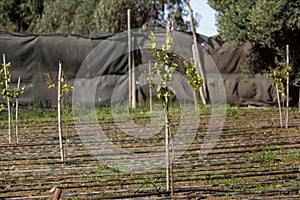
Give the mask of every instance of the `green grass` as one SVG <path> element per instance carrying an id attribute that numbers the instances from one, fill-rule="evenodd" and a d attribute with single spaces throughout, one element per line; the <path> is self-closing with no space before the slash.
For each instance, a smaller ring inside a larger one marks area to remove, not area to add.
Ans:
<path id="1" fill-rule="evenodd" d="M 19 122 L 28 123 L 34 125 L 37 123 L 49 122 L 53 122 L 57 121 L 57 109 L 55 108 L 51 108 L 33 107 L 29 107 L 27 108 L 23 108 L 19 109 L 18 118 Z M 62 109 L 61 113 L 62 121 L 63 122 L 75 121 L 72 113 L 72 109 L 73 108 L 69 107 L 68 108 Z M 7 123 L 7 111 L 4 110 L 0 112 L 0 126 L 6 125 Z M 12 116 L 12 121 L 13 123 L 15 118 L 15 114 L 13 111 Z"/>
<path id="2" fill-rule="evenodd" d="M 38 123 L 49 122 L 53 122 L 57 121 L 57 108 L 44 108 L 36 106 L 26 108 L 20 109 L 19 114 L 19 121 L 35 125 Z M 136 119 L 143 120 L 148 123 L 150 117 L 149 108 L 149 101 L 144 103 L 138 103 L 135 109 L 128 108 L 126 111 L 126 108 L 120 108 L 122 112 L 128 112 L 131 119 Z M 116 115 L 113 115 L 111 106 L 99 106 L 95 108 L 96 115 L 99 120 L 114 120 L 120 117 L 125 117 L 123 116 L 119 116 L 118 107 L 114 107 Z M 248 112 L 256 112 L 256 110 L 247 109 L 236 107 L 230 107 L 221 105 L 220 109 L 221 112 L 217 114 L 224 114 L 228 117 L 239 117 L 246 116 Z M 212 105 L 205 106 L 199 104 L 199 115 L 210 115 L 216 112 L 219 112 L 217 108 L 219 105 L 210 106 Z M 72 107 L 68 107 L 62 110 L 62 123 L 75 121 L 78 116 L 73 117 Z M 180 112 L 180 102 L 176 101 L 170 101 L 170 108 L 169 112 L 171 117 L 174 116 L 178 116 L 179 112 L 182 116 L 184 113 Z M 0 112 L 0 126 L 6 126 L 7 122 L 7 111 L 4 110 Z M 159 108 L 161 101 L 157 101 L 153 103 L 156 105 L 156 109 L 160 109 Z M 272 107 L 266 109 L 276 114 L 276 109 Z M 225 113 L 222 111 L 227 107 Z M 88 109 L 87 114 L 92 110 Z M 159 111 L 163 110 L 161 105 L 161 109 Z M 14 112 L 12 118 L 14 119 Z M 139 122 L 143 123 L 143 121 Z M 273 122 L 274 124 L 277 122 Z M 193 110 L 190 111 L 193 112 Z"/>
<path id="3" fill-rule="evenodd" d="M 247 111 L 245 109 L 237 108 L 228 108 L 226 111 L 226 115 L 227 117 L 240 116 L 245 116 Z"/>
<path id="4" fill-rule="evenodd" d="M 286 175 L 260 176 L 260 171 L 266 172 L 276 171 L 286 167 L 293 168 L 300 168 L 299 162 L 300 156 L 299 149 L 295 148 L 289 149 L 289 146 L 277 146 L 270 142 L 251 142 L 251 138 L 260 138 L 273 133 L 271 121 L 266 130 L 255 129 L 253 130 L 246 125 L 252 127 L 254 123 L 247 115 L 258 111 L 254 109 L 232 108 L 227 108 L 226 113 L 231 129 L 224 130 L 224 135 L 230 137 L 243 138 L 247 136 L 251 145 L 249 151 L 244 155 L 249 159 L 241 164 L 230 161 L 219 166 L 215 160 L 205 160 L 200 164 L 207 165 L 207 167 L 198 166 L 194 161 L 194 154 L 187 154 L 184 165 L 177 164 L 180 170 L 174 172 L 175 180 L 183 180 L 189 182 L 189 184 L 204 185 L 210 184 L 217 188 L 225 188 L 228 192 L 225 197 L 229 199 L 234 197 L 234 191 L 244 191 L 278 189 L 284 189 L 287 187 L 299 187 L 299 182 L 284 183 L 284 179 L 299 179 L 299 175 L 295 173 Z M 92 166 L 94 180 L 90 183 L 99 190 L 105 187 L 105 190 L 114 189 L 127 188 L 127 183 L 129 189 L 136 191 L 142 190 L 144 188 L 156 188 L 159 192 L 164 186 L 165 172 L 157 172 L 154 174 L 132 174 L 121 172 L 116 169 L 108 167 L 103 164 L 98 164 L 94 165 L 95 161 L 83 161 L 70 164 L 70 166 Z M 39 125 L 39 127 L 47 129 L 47 124 L 40 125 L 39 122 L 44 122 L 57 120 L 57 109 L 32 108 L 20 111 L 20 120 L 33 124 Z M 129 109 L 130 117 L 139 122 L 146 123 L 149 116 L 147 104 L 139 104 L 136 109 Z M 97 118 L 101 120 L 108 120 L 114 119 L 109 106 L 96 107 Z M 178 126 L 176 119 L 181 117 L 179 102 L 174 102 L 171 108 L 171 118 L 174 124 L 174 127 Z M 111 132 L 112 141 L 120 141 L 124 140 L 126 135 L 118 130 L 113 130 L 116 132 Z M 70 109 L 62 114 L 63 122 L 69 122 L 75 120 Z M 200 106 L 199 114 L 208 115 L 212 114 L 212 106 Z M 1 111 L 0 115 L 1 123 L 7 125 L 6 118 L 7 113 Z M 83 174 L 76 178 L 79 180 L 90 180 L 90 174 Z M 9 175 L 2 171 L 0 181 L 4 181 Z M 7 161 L 7 167 L 18 165 L 15 161 Z M 39 163 L 39 167 L 47 166 L 51 166 L 51 162 L 45 161 L 45 163 Z M 300 130 L 296 127 L 292 127 L 288 130 L 294 133 Z M 271 116 L 277 112 L 270 109 L 266 113 Z M 215 156 L 223 156 L 223 154 L 212 154 L 207 156 L 215 159 Z M 82 155 L 88 155 L 91 153 L 87 150 L 81 150 Z M 280 181 L 268 184 L 264 182 L 275 179 Z M 233 123 L 237 123 L 240 129 L 231 128 Z M 136 138 L 135 143 L 140 144 L 145 141 Z M 25 182 L 24 178 L 18 178 L 19 183 Z M 248 171 L 248 166 L 251 170 L 251 166 L 255 167 L 254 171 Z M 236 170 L 237 166 L 241 166 L 241 171 Z M 43 156 L 53 156 L 53 154 L 43 154 Z M 35 162 L 29 163 L 28 166 L 36 164 Z M 102 186 L 109 182 L 111 185 L 107 186 Z M 210 116 L 206 116 L 202 119 L 209 119 Z M 108 121 L 104 121 L 99 123 L 105 124 Z M 180 172 L 182 165 L 184 171 Z M 198 132 L 199 137 L 203 133 Z M 89 191 L 83 188 L 81 191 Z M 250 182 L 254 184 L 245 185 Z M 17 161 L 18 156 L 14 155 Z M 176 162 L 173 167 L 176 169 Z M 225 141 L 229 138 L 224 137 Z M 245 118 L 238 116 L 246 116 Z"/>

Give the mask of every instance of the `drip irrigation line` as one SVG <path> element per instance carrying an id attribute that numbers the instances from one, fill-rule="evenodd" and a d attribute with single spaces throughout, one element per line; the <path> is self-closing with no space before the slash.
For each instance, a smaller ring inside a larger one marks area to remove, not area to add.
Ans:
<path id="1" fill-rule="evenodd" d="M 5 154 L 10 155 L 8 154 L 13 154 L 15 155 L 28 153 L 28 154 L 32 153 L 33 154 L 39 154 L 44 152 L 46 153 L 48 152 L 53 153 L 50 151 L 42 151 L 36 152 L 35 149 L 47 149 L 51 148 L 55 149 L 55 147 L 56 147 L 54 143 L 51 143 L 51 144 L 38 146 L 38 144 L 33 144 L 25 146 L 8 147 L 4 146 L 0 146 L 0 149 L 6 150 Z M 225 146 L 221 146 L 222 142 L 223 141 L 220 141 L 217 146 L 213 149 L 214 151 L 224 149 L 235 149 L 240 148 L 240 149 L 253 147 L 255 148 L 259 145 L 259 146 L 263 146 L 263 144 L 259 144 L 254 143 L 245 145 Z M 291 137 L 280 138 L 285 141 L 278 141 L 275 143 L 271 143 L 272 146 L 294 145 L 299 145 L 295 148 L 300 148 L 300 145 L 296 143 L 295 139 L 296 138 L 291 136 Z M 70 147 L 69 151 L 74 152 L 78 151 L 79 153 L 81 149 L 79 149 L 75 147 L 83 147 L 85 146 L 81 143 L 75 144 L 70 143 L 69 146 Z M 7 150 L 16 150 L 19 149 L 25 152 L 21 153 L 17 153 L 7 152 Z M 140 148 L 144 147 L 153 148 L 158 147 L 161 145 L 156 145 L 154 146 L 137 146 Z M 128 144 L 127 142 L 119 142 L 119 145 L 123 145 Z M 191 145 L 191 147 L 200 145 L 195 143 Z M 101 143 L 94 143 L 94 146 L 101 145 Z M 186 151 L 199 150 L 197 149 L 191 149 L 191 148 Z M 286 142 L 289 138 L 291 142 Z M 265 144 L 269 141 L 264 140 Z M 227 141 L 223 143 L 227 144 L 229 142 Z M 24 150 L 28 149 L 31 151 L 26 151 Z M 272 148 L 273 151 L 277 148 Z M 257 140 L 251 140 L 251 142 L 252 142 Z M 76 148 L 75 150 L 71 148 Z M 81 150 L 86 150 L 84 148 Z M 127 148 L 129 147 L 125 147 L 123 148 Z"/>
<path id="2" fill-rule="evenodd" d="M 249 136 L 256 137 L 262 136 L 261 137 L 263 138 L 259 139 L 255 139 L 252 141 L 259 142 L 266 140 L 266 136 L 268 136 L 268 138 L 267 139 L 271 141 L 277 139 L 294 141 L 296 140 L 293 140 L 296 135 L 297 138 L 297 134 L 294 134 L 294 136 L 289 136 L 281 137 L 283 136 L 276 134 L 278 133 L 267 133 L 269 134 L 261 133 L 256 133 L 254 136 L 252 133 L 244 134 L 234 134 L 226 135 L 223 130 L 223 132 L 219 141 L 220 143 L 218 144 L 222 144 L 222 143 L 221 139 L 228 139 L 232 138 L 235 140 L 231 141 L 234 143 L 237 136 L 239 139 L 246 138 L 245 143 L 248 139 L 249 141 Z M 39 143 L 32 142 L 30 144 L 28 143 L 23 142 L 18 144 L 0 143 L 0 148 L 13 148 L 30 146 L 33 147 L 37 145 L 41 145 L 40 141 Z M 76 135 L 73 135 L 69 133 L 69 137 L 76 137 L 74 145 L 82 143 L 79 137 L 75 134 Z M 122 138 L 126 140 L 120 144 L 125 143 L 136 142 L 136 140 L 131 138 Z M 48 144 L 46 143 L 42 143 L 42 145 L 54 145 L 54 143 L 48 137 Z M 45 139 L 45 135 L 44 135 L 40 137 L 35 137 L 34 140 L 41 141 L 41 139 Z M 150 139 L 146 142 L 151 143 L 152 141 L 157 142 L 158 140 L 162 140 L 162 137 L 158 139 Z M 113 132 L 116 130 L 111 130 L 109 131 Z M 231 142 L 229 141 L 227 140 L 223 142 Z M 54 141 L 58 138 L 53 138 Z M 51 133 L 54 135 L 56 132 Z"/>
<path id="3" fill-rule="evenodd" d="M 234 157 L 233 156 L 229 157 L 215 158 L 209 158 L 209 157 L 202 160 L 202 162 L 208 162 L 210 163 L 215 162 L 215 164 L 220 162 L 221 161 L 225 161 L 227 162 L 223 164 L 228 164 L 228 161 L 232 161 L 245 160 L 246 162 L 250 162 L 248 157 L 242 157 L 238 155 Z M 54 163 L 60 164 L 56 161 L 50 160 L 52 159 L 56 159 L 59 157 L 55 156 L 39 156 L 41 157 L 31 158 L 33 162 L 32 164 L 41 164 L 39 165 L 48 164 L 56 164 Z M 78 161 L 83 162 L 90 161 L 98 161 L 89 154 L 77 154 L 79 155 L 75 155 L 69 156 L 69 159 L 91 157 L 91 159 L 78 160 L 76 161 L 72 160 L 67 161 L 68 164 L 77 163 L 78 163 Z M 188 163 L 195 162 L 199 164 L 201 164 L 198 159 L 197 161 L 198 155 L 196 154 L 186 154 L 186 157 L 182 157 L 178 162 L 178 164 L 183 163 Z M 17 161 L 28 160 L 28 157 L 24 157 L 20 158 L 21 157 L 17 158 L 11 158 L 3 159 L 3 161 Z M 256 149 L 258 150 L 254 150 L 248 151 L 252 153 L 255 152 L 262 152 L 266 149 Z M 215 153 L 211 153 L 209 156 L 217 155 L 221 153 L 219 152 Z M 284 153 L 280 153 L 280 155 L 288 155 L 292 153 L 288 153 L 282 152 Z M 275 148 L 270 150 L 273 150 L 271 151 L 280 150 L 280 148 Z M 237 153 L 235 152 L 222 152 L 223 154 L 230 153 Z M 290 150 L 295 149 L 299 149 L 300 147 L 296 147 L 289 149 Z M 42 159 L 46 160 L 46 162 L 41 162 Z M 148 156 L 144 157 L 150 159 L 154 157 L 146 157 Z M 190 156 L 195 159 L 190 160 Z M 245 153 L 245 151 L 243 151 L 239 153 Z M 235 163 L 230 163 L 231 165 Z M 236 164 L 240 164 L 239 162 Z M 26 163 L 29 164 L 31 163 Z M 7 165 L 10 166 L 12 165 Z M 202 165 L 205 166 L 207 165 Z"/>
<path id="4" fill-rule="evenodd" d="M 277 175 L 288 174 L 290 175 L 294 173 L 296 174 L 299 172 L 298 168 L 294 168 L 290 169 L 280 168 L 282 169 L 277 169 L 277 172 L 271 172 L 268 170 L 259 170 L 253 171 L 255 170 L 247 171 L 243 171 L 238 175 L 235 177 L 237 178 L 253 176 L 273 175 Z M 220 177 L 224 179 L 232 177 L 228 175 L 232 174 L 232 171 L 218 173 L 210 173 L 209 175 L 207 170 L 205 174 L 203 174 L 199 173 L 198 170 L 189 170 L 189 174 L 192 176 L 198 176 L 196 177 L 203 176 L 209 176 L 210 179 L 219 179 Z M 58 174 L 57 179 L 67 178 L 71 178 L 70 173 L 66 174 Z M 103 177 L 110 175 L 111 171 L 108 171 L 108 174 L 103 174 L 100 176 L 92 176 L 96 178 Z M 182 177 L 187 177 L 185 176 L 181 176 L 179 171 L 177 171 L 177 179 L 181 178 Z M 161 179 L 164 177 L 162 176 L 156 176 L 155 178 Z M 125 179 L 128 180 L 137 180 L 137 178 L 131 178 L 129 179 Z M 78 173 L 74 173 L 75 177 L 78 177 Z M 207 178 L 206 177 L 201 179 L 202 180 L 206 180 Z M 35 177 L 35 180 L 44 180 L 42 179 L 36 179 Z M 196 180 L 200 180 L 200 178 L 196 178 L 198 179 L 193 179 Z M 115 181 L 119 181 L 121 180 L 115 179 Z M 92 175 L 95 172 L 91 172 Z M 49 176 L 45 178 L 49 179 Z M 151 175 L 154 176 L 153 172 Z M 149 175 L 150 174 L 143 174 L 145 175 Z M 106 180 L 109 181 L 114 181 L 112 180 Z M 196 172 L 196 174 L 192 173 Z M 21 176 L 16 176 L 19 177 Z"/>
<path id="5" fill-rule="evenodd" d="M 286 197 L 298 197 L 299 169 L 296 164 L 296 157 L 287 163 L 277 162 L 271 163 L 259 157 L 254 157 L 266 151 L 276 152 L 276 159 L 291 155 L 300 149 L 298 132 L 289 132 L 287 136 L 279 130 L 271 132 L 272 127 L 260 128 L 247 127 L 238 132 L 232 128 L 225 127 L 218 144 L 205 158 L 199 161 L 197 152 L 205 134 L 206 124 L 199 124 L 200 129 L 195 141 L 180 159 L 174 163 L 175 177 L 175 184 L 180 185 L 190 182 L 207 182 L 212 184 L 205 184 L 201 187 L 191 187 L 181 188 L 177 186 L 175 198 L 183 198 L 211 196 L 215 197 L 229 194 L 235 196 L 259 195 L 278 197 L 287 193 Z M 59 160 L 58 149 L 54 148 L 57 143 L 53 143 L 55 133 L 50 125 L 45 132 L 41 134 L 36 130 L 25 136 L 35 143 L 24 142 L 17 144 L 0 143 L 1 175 L 0 183 L 11 187 L 1 190 L 0 198 L 4 198 L 3 194 L 12 195 L 20 195 L 19 199 L 26 198 L 21 196 L 25 192 L 31 191 L 33 197 L 39 193 L 48 191 L 50 186 L 62 185 L 66 196 L 95 196 L 99 195 L 104 198 L 128 198 L 138 194 L 137 198 L 147 197 L 168 198 L 163 196 L 165 191 L 155 188 L 142 188 L 151 184 L 146 177 L 154 178 L 157 185 L 162 185 L 165 179 L 162 170 L 145 171 L 135 174 L 117 172 L 112 169 L 100 169 L 105 165 L 99 165 L 97 160 L 85 149 L 74 129 L 68 135 L 74 139 L 69 145 L 66 166 L 61 166 Z M 152 138 L 139 147 L 129 145 L 135 145 L 135 140 L 125 135 L 122 142 L 115 143 L 129 151 L 133 148 L 143 148 L 148 151 L 161 145 L 162 137 Z M 270 186 L 277 183 L 283 183 L 289 189 L 263 190 L 256 190 L 257 185 Z M 239 180 L 235 183 L 219 183 L 214 180 L 227 181 L 233 177 Z M 75 189 L 81 188 L 94 191 L 71 193 Z M 117 130 L 111 124 L 105 128 L 113 128 L 107 132 L 114 137 L 112 133 Z M 119 187 L 118 184 L 129 189 L 107 190 L 111 187 Z M 106 160 L 118 159 L 118 154 L 113 154 Z M 95 149 L 102 142 L 96 142 L 90 146 Z M 246 191 L 236 191 L 242 186 L 246 186 Z M 143 159 L 150 159 L 153 157 L 145 155 Z M 193 193 L 193 195 L 184 195 L 184 193 Z M 198 192 L 206 193 L 208 194 L 194 194 Z M 47 168 L 42 165 L 53 165 Z M 255 177 L 254 181 L 248 177 Z M 96 164 L 85 164 L 87 162 Z M 26 167 L 23 166 L 26 161 Z"/>

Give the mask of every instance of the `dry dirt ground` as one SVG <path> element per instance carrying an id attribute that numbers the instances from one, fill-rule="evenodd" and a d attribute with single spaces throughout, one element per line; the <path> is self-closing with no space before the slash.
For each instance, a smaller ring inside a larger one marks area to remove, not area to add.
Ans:
<path id="1" fill-rule="evenodd" d="M 22 119 L 19 125 L 19 133 L 20 141 L 17 145 L 13 134 L 13 143 L 7 143 L 7 125 L 2 123 L 0 134 L 0 199 L 51 199 L 53 194 L 49 192 L 54 186 L 63 190 L 61 199 L 91 199 L 95 198 L 112 199 L 122 198 L 157 199 L 170 199 L 174 198 L 193 199 L 300 199 L 300 113 L 296 110 L 290 111 L 289 129 L 280 128 L 278 115 L 274 108 L 263 108 L 261 109 L 231 109 L 227 114 L 222 131 L 214 148 L 200 158 L 201 147 L 210 129 L 209 124 L 212 114 L 199 114 L 200 122 L 193 142 L 172 165 L 172 174 L 173 192 L 172 196 L 165 188 L 166 176 L 164 167 L 153 169 L 145 169 L 134 172 L 122 171 L 106 164 L 113 160 L 119 160 L 120 153 L 113 153 L 103 159 L 97 159 L 84 145 L 77 133 L 74 121 L 70 120 L 63 123 L 63 133 L 65 157 L 65 162 L 61 161 L 56 120 L 44 120 L 33 121 Z M 164 136 L 163 131 L 149 138 L 143 139 L 137 139 L 124 133 L 111 117 L 100 117 L 99 123 L 112 143 L 127 152 L 141 154 L 149 161 L 158 159 L 164 161 L 164 156 L 154 159 L 154 153 L 164 147 Z M 179 127 L 180 116 L 176 116 L 171 118 L 172 131 Z M 147 117 L 136 118 L 136 123 L 145 124 L 149 122 Z M 99 140 L 91 144 L 90 148 L 96 148 L 103 145 L 103 141 Z"/>

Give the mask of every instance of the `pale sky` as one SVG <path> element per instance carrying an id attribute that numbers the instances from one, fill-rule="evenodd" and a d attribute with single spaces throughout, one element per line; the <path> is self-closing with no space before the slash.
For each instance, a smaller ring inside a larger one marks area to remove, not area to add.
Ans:
<path id="1" fill-rule="evenodd" d="M 194 12 L 198 12 L 199 13 L 201 17 L 200 22 L 200 26 L 201 27 L 197 28 L 197 32 L 206 36 L 213 36 L 217 34 L 218 34 L 217 29 L 215 25 L 216 24 L 215 19 L 215 11 L 208 5 L 207 0 L 190 0 L 190 3 L 192 8 Z"/>

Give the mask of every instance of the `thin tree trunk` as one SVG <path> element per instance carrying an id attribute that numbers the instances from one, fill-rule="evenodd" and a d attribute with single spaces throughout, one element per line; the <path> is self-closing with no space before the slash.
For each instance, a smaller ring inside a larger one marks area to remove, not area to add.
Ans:
<path id="1" fill-rule="evenodd" d="M 67 158 L 67 151 L 69 142 L 68 133 L 68 123 L 66 123 L 65 128 L 65 134 L 66 136 L 64 148 L 64 159 L 66 162 Z"/>
<path id="2" fill-rule="evenodd" d="M 170 184 L 171 196 L 174 196 L 174 184 L 173 163 L 175 156 L 175 152 L 174 148 L 173 139 L 171 135 L 170 137 L 170 142 L 169 146 L 171 147 L 172 152 L 170 160 Z M 170 126 L 169 128 L 169 133 L 170 131 Z"/>
<path id="3" fill-rule="evenodd" d="M 165 104 L 166 102 L 165 109 L 165 142 L 166 160 L 166 190 L 169 192 L 171 188 L 170 185 L 170 161 L 169 154 L 170 156 L 169 149 L 169 128 L 168 105 L 168 97 L 165 97 Z"/>
<path id="4" fill-rule="evenodd" d="M 283 126 L 283 121 L 282 112 L 281 103 L 281 99 L 280 97 L 278 85 L 276 81 L 275 80 L 275 85 L 277 97 L 278 106 L 279 110 L 280 123 L 281 129 Z M 275 70 L 274 72 L 274 78 L 276 75 Z"/>
<path id="5" fill-rule="evenodd" d="M 195 115 L 196 113 L 197 112 L 199 108 L 198 104 L 197 93 L 195 89 L 193 89 L 193 93 L 194 103 L 195 105 L 194 107 L 195 111 Z"/>
<path id="6" fill-rule="evenodd" d="M 16 138 L 16 142 L 19 143 L 18 130 L 18 102 L 19 94 L 20 82 L 21 78 L 19 75 L 18 79 L 17 90 L 18 93 L 16 99 L 16 103 L 15 107 L 16 106 L 15 121 L 15 130 Z"/>
<path id="7" fill-rule="evenodd" d="M 150 110 L 150 114 L 151 116 L 153 112 L 153 108 L 152 105 L 153 104 L 152 100 L 153 102 L 152 97 L 152 73 L 151 66 L 151 62 L 149 59 L 149 73 L 148 71 L 149 75 L 149 104 Z"/>
<path id="8" fill-rule="evenodd" d="M 298 112 L 300 112 L 300 86 L 299 88 L 299 94 L 298 107 Z"/>
<path id="9" fill-rule="evenodd" d="M 60 149 L 61 157 L 61 161 L 64 162 L 64 155 L 63 148 L 62 135 L 61 118 L 61 79 L 62 65 L 60 61 L 59 63 L 58 80 L 58 87 L 57 85 L 58 91 L 57 89 L 58 93 L 58 99 L 57 97 L 58 108 L 58 125 L 59 137 Z"/>
<path id="10" fill-rule="evenodd" d="M 10 103 L 10 99 L 7 95 L 7 101 L 8 117 L 8 135 L 9 143 L 11 143 L 11 110 Z M 4 69 L 5 81 L 6 91 L 8 91 L 8 83 L 7 78 L 6 63 L 5 54 L 3 54 L 3 59 Z"/>

